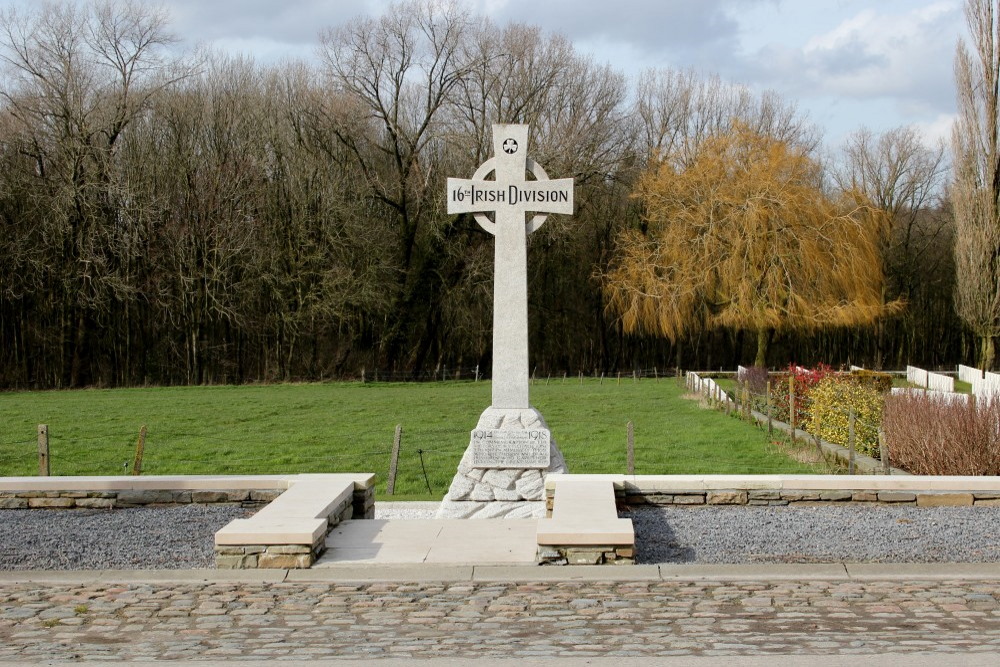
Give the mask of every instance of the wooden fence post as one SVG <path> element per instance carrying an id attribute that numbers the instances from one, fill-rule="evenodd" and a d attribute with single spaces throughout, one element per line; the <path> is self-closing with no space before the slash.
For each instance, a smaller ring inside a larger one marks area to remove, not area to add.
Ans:
<path id="1" fill-rule="evenodd" d="M 878 440 L 881 463 L 883 470 L 883 474 L 890 475 L 889 457 L 886 444 L 884 431 L 880 428 L 878 431 Z"/>
<path id="2" fill-rule="evenodd" d="M 39 467 L 39 476 L 50 476 L 49 440 L 49 434 L 47 425 L 43 424 L 39 424 L 37 428 L 38 457 Z"/>
<path id="3" fill-rule="evenodd" d="M 394 490 L 397 473 L 398 460 L 401 442 L 402 428 L 401 424 L 396 425 L 390 463 L 389 474 L 387 485 L 387 495 L 394 495 Z"/>
<path id="4" fill-rule="evenodd" d="M 634 425 L 631 420 L 627 422 L 627 467 L 629 475 L 635 475 L 635 462 L 634 439 Z"/>
<path id="5" fill-rule="evenodd" d="M 769 380 L 766 384 L 766 411 L 768 435 L 769 437 L 773 436 L 772 408 L 771 393 L 771 383 Z"/>
<path id="6" fill-rule="evenodd" d="M 856 416 L 854 408 L 851 406 L 849 414 L 849 438 L 848 442 L 849 446 L 849 467 L 848 474 L 853 475 L 855 471 L 855 457 L 856 435 L 855 425 L 856 421 Z"/>
<path id="7" fill-rule="evenodd" d="M 795 385 L 794 376 L 789 375 L 788 389 L 789 393 L 789 421 L 791 429 L 791 439 L 794 444 L 796 441 L 796 416 L 795 393 Z"/>
<path id="8" fill-rule="evenodd" d="M 140 428 L 132 471 L 132 475 L 135 476 L 141 475 L 144 447 L 147 434 L 147 426 L 145 424 Z"/>

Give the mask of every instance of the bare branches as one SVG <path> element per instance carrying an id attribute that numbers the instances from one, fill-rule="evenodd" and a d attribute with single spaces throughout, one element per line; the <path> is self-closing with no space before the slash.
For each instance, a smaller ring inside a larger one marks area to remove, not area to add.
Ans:
<path id="1" fill-rule="evenodd" d="M 964 42 L 959 43 L 955 62 L 959 115 L 953 131 L 953 150 L 955 158 L 955 185 L 953 191 L 956 226 L 955 256 L 957 273 L 956 308 L 960 316 L 981 340 L 980 366 L 991 369 L 995 356 L 993 339 L 1000 334 L 1000 137 L 1000 53 L 996 52 L 1000 25 L 992 0 L 967 0 L 965 10 L 972 43 L 972 53 Z"/>

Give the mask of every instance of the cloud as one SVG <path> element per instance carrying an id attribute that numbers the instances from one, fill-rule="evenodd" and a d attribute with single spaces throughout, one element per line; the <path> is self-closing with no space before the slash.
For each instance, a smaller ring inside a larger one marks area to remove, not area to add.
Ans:
<path id="1" fill-rule="evenodd" d="M 867 9 L 845 20 L 828 32 L 814 36 L 798 47 L 775 44 L 766 45 L 750 58 L 747 71 L 778 89 L 799 96 L 827 95 L 850 99 L 895 98 L 900 111 L 905 114 L 947 113 L 953 109 L 952 61 L 956 38 L 955 26 L 961 24 L 961 9 L 956 1 L 935 2 L 899 14 Z"/>
<path id="2" fill-rule="evenodd" d="M 170 20 L 170 29 L 187 45 L 203 43 L 215 46 L 223 50 L 250 53 L 264 61 L 292 56 L 306 57 L 314 51 L 320 31 L 343 23 L 359 15 L 378 13 L 382 4 L 374 0 L 360 1 L 301 0 L 278 2 L 271 0 L 170 0 L 164 3 Z"/>
<path id="3" fill-rule="evenodd" d="M 711 48 L 729 51 L 735 45 L 740 26 L 733 9 L 765 4 L 774 0 L 622 0 L 614 3 L 574 0 L 479 0 L 476 10 L 492 17 L 497 23 L 516 22 L 537 25 L 547 30 L 563 34 L 576 42 L 595 44 L 620 44 L 645 55 L 666 52 L 700 51 Z"/>
<path id="4" fill-rule="evenodd" d="M 940 142 L 950 143 L 951 138 L 951 134 L 954 123 L 957 119 L 957 114 L 941 114 L 928 121 L 922 121 L 912 124 L 919 134 L 923 143 L 929 147 L 934 147 Z"/>

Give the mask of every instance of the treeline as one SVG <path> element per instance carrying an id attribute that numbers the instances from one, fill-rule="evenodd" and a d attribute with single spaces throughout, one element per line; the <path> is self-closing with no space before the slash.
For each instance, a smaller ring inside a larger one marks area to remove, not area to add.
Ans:
<path id="1" fill-rule="evenodd" d="M 440 367 L 490 367 L 493 241 L 470 217 L 445 214 L 445 178 L 470 176 L 491 154 L 491 122 L 530 123 L 530 153 L 552 178 L 575 177 L 575 216 L 552 216 L 528 241 L 531 361 L 540 373 L 643 368 L 732 366 L 753 358 L 754 337 L 737 331 L 714 331 L 676 342 L 624 335 L 600 288 L 620 231 L 645 224 L 633 191 L 640 174 L 660 155 L 690 148 L 738 120 L 758 131 L 820 152 L 819 134 L 790 103 L 688 72 L 659 70 L 634 80 L 575 51 L 567 39 L 524 25 L 498 26 L 450 5 L 423 2 L 400 5 L 380 19 L 365 18 L 322 32 L 319 60 L 270 65 L 218 54 L 177 54 L 164 15 L 139 4 L 47 5 L 28 14 L 4 13 L 0 25 L 5 72 L 0 116 L 0 388 L 267 381 L 358 376 L 361 370 L 417 374 Z M 952 223 L 944 193 L 942 153 L 923 147 L 910 130 L 877 136 L 861 131 L 829 162 L 829 187 L 864 187 L 886 209 L 894 207 L 883 245 L 887 298 L 903 297 L 909 304 L 901 316 L 864 328 L 781 334 L 771 344 L 771 362 L 941 365 L 970 359 L 969 340 L 953 312 Z M 913 197 L 901 198 L 903 180 L 913 187 Z"/>

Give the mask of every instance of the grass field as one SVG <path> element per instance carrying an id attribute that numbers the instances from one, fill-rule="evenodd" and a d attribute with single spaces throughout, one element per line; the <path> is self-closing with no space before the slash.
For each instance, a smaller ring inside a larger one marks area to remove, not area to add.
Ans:
<path id="1" fill-rule="evenodd" d="M 481 411 L 490 403 L 490 383 L 463 381 L 414 384 L 375 384 L 343 383 L 124 389 L 0 393 L 0 476 L 37 474 L 37 424 L 49 425 L 51 475 L 112 475 L 129 473 L 140 426 L 148 426 L 143 465 L 143 474 L 272 474 L 298 472 L 375 472 L 378 477 L 378 493 L 383 499 L 395 426 L 401 423 L 404 431 L 395 493 L 402 498 L 439 498 L 446 491 Z M 532 403 L 543 413 L 572 473 L 622 473 L 626 471 L 626 422 L 635 422 L 636 474 L 827 472 L 791 459 L 758 428 L 699 407 L 698 402 L 681 398 L 683 389 L 675 380 L 607 381 L 570 379 L 536 383 L 531 389 Z"/>

